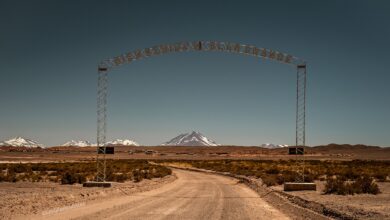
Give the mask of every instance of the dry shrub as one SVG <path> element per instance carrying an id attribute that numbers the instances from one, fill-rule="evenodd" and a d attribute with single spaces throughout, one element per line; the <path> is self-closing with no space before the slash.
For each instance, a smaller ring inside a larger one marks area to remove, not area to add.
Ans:
<path id="1" fill-rule="evenodd" d="M 275 166 L 274 166 L 270 168 L 265 171 L 266 174 L 279 174 L 280 170 Z"/>
<path id="2" fill-rule="evenodd" d="M 286 170 L 282 172 L 283 182 L 283 183 L 286 182 L 293 182 L 295 181 L 298 174 L 297 173 L 297 172 L 289 170 Z"/>
<path id="3" fill-rule="evenodd" d="M 328 178 L 325 185 L 324 194 L 350 195 L 363 193 L 372 194 L 376 195 L 376 194 L 380 193 L 379 187 L 378 186 L 375 182 L 373 178 L 368 176 L 364 176 L 362 177 L 361 177 L 355 181 L 351 182 L 352 181 L 345 181 L 341 178 L 340 177 L 332 178 Z"/>
<path id="4" fill-rule="evenodd" d="M 281 184 L 285 182 L 294 182 L 297 176 L 296 169 L 297 162 L 293 160 L 281 160 L 277 161 L 273 160 L 223 160 L 201 161 L 167 160 L 172 162 L 188 164 L 190 166 L 198 168 L 230 173 L 239 175 L 252 176 L 263 179 L 266 185 L 270 185 Z M 312 182 L 316 180 L 326 180 L 325 176 L 337 176 L 339 181 L 343 181 L 347 183 L 357 182 L 356 184 L 360 183 L 361 176 L 368 176 L 373 178 L 377 181 L 387 181 L 390 170 L 390 161 L 357 160 L 349 161 L 330 161 L 308 160 L 305 163 L 305 182 Z M 350 189 L 344 190 L 340 187 L 341 191 L 338 193 L 342 194 Z"/>
<path id="5" fill-rule="evenodd" d="M 63 163 L 47 163 L 21 164 L 0 164 L 0 182 L 4 181 L 8 182 L 27 181 L 37 182 L 40 181 L 49 181 L 60 182 L 63 184 L 67 184 L 82 183 L 86 181 L 95 179 L 96 169 L 96 163 L 92 162 L 85 163 L 81 162 L 67 162 Z M 106 181 L 113 181 L 122 182 L 133 179 L 133 170 L 138 170 L 139 174 L 136 174 L 135 180 L 140 181 L 143 179 L 160 178 L 171 174 L 172 172 L 170 169 L 159 165 L 150 164 L 145 160 L 107 160 Z"/>
<path id="6" fill-rule="evenodd" d="M 129 179 L 128 175 L 126 174 L 118 174 L 116 175 L 115 176 L 115 180 L 113 181 L 120 182 L 124 182 Z"/>
<path id="7" fill-rule="evenodd" d="M 271 186 L 277 185 L 278 183 L 276 175 L 265 175 L 261 177 L 262 183 L 268 187 Z"/>
<path id="8" fill-rule="evenodd" d="M 271 186 L 280 185 L 284 183 L 285 181 L 283 175 L 279 175 L 273 174 L 271 175 L 265 175 L 261 176 L 262 183 L 268 187 Z"/>
<path id="9" fill-rule="evenodd" d="M 376 194 L 380 193 L 379 187 L 378 186 L 375 182 L 373 178 L 368 176 L 364 176 L 360 178 L 350 185 L 354 188 L 354 193 L 365 193 L 372 194 L 376 195 Z"/>
<path id="10" fill-rule="evenodd" d="M 142 181 L 143 177 L 143 175 L 141 171 L 137 169 L 135 171 L 134 169 L 132 173 L 133 179 L 134 182 L 138 182 Z"/>
<path id="11" fill-rule="evenodd" d="M 86 182 L 86 180 L 85 176 L 81 175 L 82 174 L 66 172 L 61 176 L 61 184 L 73 184 L 78 183 L 82 184 L 82 183 Z"/>
<path id="12" fill-rule="evenodd" d="M 331 194 L 346 195 L 348 190 L 346 186 L 345 181 L 342 180 L 338 178 L 328 178 L 326 182 L 324 190 L 324 194 Z"/>
<path id="13" fill-rule="evenodd" d="M 387 180 L 388 173 L 387 173 L 384 171 L 378 171 L 378 172 L 374 174 L 374 176 L 377 180 L 379 182 L 386 182 Z"/>

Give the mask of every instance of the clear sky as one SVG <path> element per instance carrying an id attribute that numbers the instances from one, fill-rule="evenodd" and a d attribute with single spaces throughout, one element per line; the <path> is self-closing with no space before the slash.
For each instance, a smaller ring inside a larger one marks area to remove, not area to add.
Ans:
<path id="1" fill-rule="evenodd" d="M 239 42 L 282 51 L 305 59 L 308 63 L 307 130 L 307 145 L 335 143 L 365 144 L 390 146 L 390 54 L 390 1 L 384 0 L 370 1 L 344 1 L 340 0 L 318 1 L 156 1 L 40 1 L 0 0 L 0 104 L 0 141 L 16 136 L 28 137 L 49 146 L 61 144 L 71 139 L 84 139 L 95 142 L 96 136 L 96 99 L 97 65 L 101 60 L 140 48 L 181 41 L 208 40 Z M 264 61 L 252 57 L 216 52 L 185 52 L 152 57 L 126 65 L 109 72 L 108 139 L 131 138 L 144 145 L 156 145 L 168 140 L 181 133 L 197 130 L 221 144 L 250 145 L 259 145 L 263 143 L 295 144 L 295 84 L 296 70 L 292 67 L 268 60 Z"/>

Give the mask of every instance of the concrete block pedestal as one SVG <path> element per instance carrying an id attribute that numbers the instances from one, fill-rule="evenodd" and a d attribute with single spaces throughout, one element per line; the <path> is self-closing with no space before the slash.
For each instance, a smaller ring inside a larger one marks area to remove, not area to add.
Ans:
<path id="1" fill-rule="evenodd" d="M 93 181 L 89 181 L 84 183 L 83 182 L 83 187 L 103 187 L 108 188 L 106 187 L 111 187 L 111 183 L 109 182 L 99 182 Z"/>
<path id="2" fill-rule="evenodd" d="M 316 191 L 316 184 L 314 183 L 299 183 L 291 182 L 288 182 L 284 183 L 284 191 L 296 191 L 311 190 Z"/>

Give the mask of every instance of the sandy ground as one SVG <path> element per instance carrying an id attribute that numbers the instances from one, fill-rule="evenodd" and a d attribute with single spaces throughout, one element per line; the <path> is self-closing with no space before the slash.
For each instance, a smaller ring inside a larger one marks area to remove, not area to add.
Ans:
<path id="1" fill-rule="evenodd" d="M 366 194 L 346 195 L 324 195 L 322 192 L 324 188 L 324 182 L 317 181 L 317 191 L 304 191 L 288 192 L 289 194 L 297 196 L 309 201 L 314 201 L 323 204 L 327 207 L 334 209 L 353 217 L 357 219 L 390 219 L 390 182 L 381 183 L 377 183 L 382 193 L 375 195 Z M 273 189 L 282 190 L 282 186 L 277 187 Z"/>
<path id="2" fill-rule="evenodd" d="M 135 219 L 151 219 L 155 220 L 162 219 L 184 219 L 188 220 L 197 219 L 232 219 L 236 220 L 245 219 L 289 219 L 288 217 L 267 203 L 255 192 L 250 189 L 233 178 L 222 176 L 182 170 L 173 170 L 178 179 L 171 183 L 150 191 L 137 193 L 132 195 L 123 196 L 96 202 L 88 202 L 78 207 L 73 207 L 53 213 L 43 215 L 29 216 L 30 219 Z"/>
<path id="3" fill-rule="evenodd" d="M 30 214 L 35 214 L 41 217 L 48 214 L 81 206 L 84 206 L 90 202 L 96 202 L 103 201 L 110 198 L 121 197 L 125 195 L 129 195 L 140 192 L 155 189 L 176 180 L 176 176 L 168 176 L 160 179 L 144 180 L 138 183 L 129 182 L 123 183 L 113 183 L 113 187 L 109 188 L 84 188 L 81 184 L 69 185 L 61 185 L 57 183 L 47 182 L 37 182 L 33 183 L 29 182 L 5 183 L 0 183 L 0 219 L 29 219 Z"/>

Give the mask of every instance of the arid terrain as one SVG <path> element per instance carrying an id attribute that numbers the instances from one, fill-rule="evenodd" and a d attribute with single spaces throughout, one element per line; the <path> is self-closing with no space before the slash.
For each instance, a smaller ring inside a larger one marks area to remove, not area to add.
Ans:
<path id="1" fill-rule="evenodd" d="M 164 162 L 167 166 L 180 167 L 180 168 L 210 173 L 215 174 L 232 176 L 239 179 L 243 179 L 251 188 L 255 188 L 259 194 L 266 195 L 266 201 L 293 217 L 300 219 L 306 216 L 300 216 L 292 212 L 291 204 L 297 205 L 304 208 L 300 213 L 304 213 L 308 209 L 317 213 L 321 213 L 333 218 L 340 219 L 390 219 L 390 188 L 389 175 L 390 175 L 388 162 L 376 162 L 360 161 L 350 162 L 342 161 L 336 162 L 337 166 L 332 168 L 326 172 L 336 169 L 334 172 L 342 175 L 344 169 L 342 164 L 350 164 L 356 168 L 351 170 L 348 167 L 345 174 L 353 176 L 357 169 L 361 174 L 356 174 L 356 178 L 367 175 L 371 171 L 373 176 L 381 172 L 380 168 L 384 168 L 387 180 L 377 180 L 375 184 L 377 183 L 380 193 L 374 195 L 366 193 L 354 193 L 351 195 L 328 194 L 324 192 L 327 182 L 323 180 L 314 180 L 317 186 L 316 191 L 299 191 L 283 192 L 283 185 L 278 184 L 272 177 L 275 174 L 260 174 L 259 177 L 251 171 L 258 172 L 259 168 L 251 167 L 254 163 L 264 167 L 270 167 L 273 172 L 275 172 L 275 162 L 267 163 L 269 165 L 264 165 L 264 161 L 230 161 L 213 161 L 183 161 Z M 316 168 L 308 166 L 309 169 L 316 170 Z M 278 197 L 284 198 L 278 201 Z M 265 185 L 271 185 L 266 188 Z M 322 167 L 321 163 L 317 164 Z"/>
<path id="2" fill-rule="evenodd" d="M 90 203 L 97 203 L 106 201 L 107 199 L 120 198 L 140 192 L 147 191 L 158 188 L 166 184 L 168 184 L 176 180 L 176 176 L 168 176 L 164 178 L 148 180 L 146 179 L 141 182 L 135 183 L 130 181 L 125 183 L 114 183 L 111 188 L 84 188 L 81 184 L 69 185 L 61 185 L 57 183 L 47 182 L 24 182 L 10 183 L 6 182 L 0 183 L 0 219 L 28 219 L 33 216 L 38 219 L 71 209 L 84 206 Z"/>
<path id="3" fill-rule="evenodd" d="M 272 219 L 289 219 L 288 216 L 269 205 L 263 200 L 253 191 L 244 185 L 239 183 L 236 179 L 214 175 L 210 175 L 196 172 L 175 170 L 175 175 L 177 175 L 177 180 L 170 184 L 167 184 L 157 189 L 111 199 L 106 199 L 102 202 L 92 202 L 63 212 L 45 215 L 31 216 L 34 219 L 141 219 L 257 219 L 261 218 Z"/>
<path id="4" fill-rule="evenodd" d="M 327 207 L 341 212 L 353 217 L 357 219 L 390 219 L 390 182 L 378 183 L 381 193 L 377 195 L 360 194 L 350 195 L 323 195 L 324 181 L 317 181 L 317 191 L 303 191 L 289 192 L 287 193 L 304 199 L 308 201 L 311 201 L 323 204 Z M 275 186 L 274 189 L 282 191 L 282 186 Z"/>
<path id="5" fill-rule="evenodd" d="M 115 159 L 178 159 L 201 160 L 228 159 L 263 159 L 265 160 L 292 159 L 296 157 L 292 155 L 288 155 L 288 149 L 284 148 L 270 149 L 258 147 L 222 146 L 212 147 L 157 146 L 141 147 L 127 146 L 116 146 L 114 155 L 107 155 L 108 158 Z M 39 148 L 5 147 L 0 147 L 0 162 L 18 162 L 61 161 L 93 161 L 96 156 L 96 147 L 52 147 L 43 149 Z M 308 147 L 306 150 L 306 158 L 316 160 L 352 160 L 356 159 L 367 160 L 390 160 L 390 147 L 384 148 L 374 146 L 356 145 L 338 145 L 333 144 L 324 146 Z"/>
<path id="6" fill-rule="evenodd" d="M 117 170 L 111 177 L 115 184 L 110 188 L 84 188 L 78 183 L 71 185 L 62 181 L 66 167 L 81 176 L 90 177 L 96 155 L 96 147 L 55 147 L 47 149 L 11 148 L 2 147 L 0 153 L 0 163 L 3 169 L 2 177 L 4 182 L 0 182 L 0 219 L 187 219 L 325 219 L 329 217 L 339 219 L 390 219 L 390 186 L 388 168 L 390 157 L 390 148 L 343 145 L 334 146 L 328 145 L 308 149 L 306 158 L 310 176 L 317 184 L 317 191 L 284 192 L 282 183 L 290 180 L 294 155 L 287 155 L 287 149 L 270 149 L 255 147 L 222 146 L 214 147 L 137 147 L 123 146 L 115 147 L 115 155 L 108 155 L 110 166 Z M 328 175 L 342 176 L 346 182 L 357 180 L 364 175 L 372 176 L 374 181 L 378 185 L 380 193 L 376 194 L 356 193 L 352 195 L 324 194 L 326 182 L 324 178 Z M 139 166 L 149 171 L 157 169 L 157 173 L 147 177 L 145 173 L 133 170 L 126 174 L 126 169 Z M 16 174 L 15 182 L 5 178 L 10 166 Z M 171 176 L 161 166 L 167 166 L 174 171 Z M 250 179 L 250 185 L 240 177 Z M 194 169 L 202 172 L 195 172 L 187 169 Z M 23 179 L 29 169 L 29 175 Z M 40 175 L 44 177 L 35 178 Z"/>

